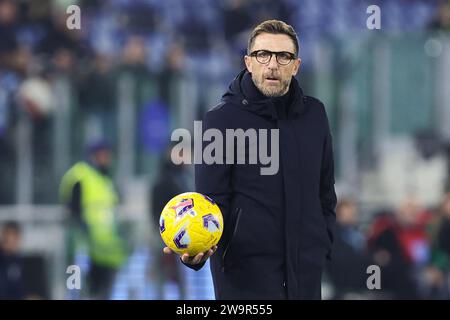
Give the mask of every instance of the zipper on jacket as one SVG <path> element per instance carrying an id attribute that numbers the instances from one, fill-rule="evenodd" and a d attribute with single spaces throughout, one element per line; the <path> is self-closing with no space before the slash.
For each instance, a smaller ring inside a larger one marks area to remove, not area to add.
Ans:
<path id="1" fill-rule="evenodd" d="M 233 232 L 223 253 L 222 258 L 223 263 L 222 270 L 222 271 L 224 270 L 225 258 L 226 256 L 232 241 L 236 234 L 242 210 L 241 208 L 237 208 L 237 215 L 236 222 L 234 227 Z"/>

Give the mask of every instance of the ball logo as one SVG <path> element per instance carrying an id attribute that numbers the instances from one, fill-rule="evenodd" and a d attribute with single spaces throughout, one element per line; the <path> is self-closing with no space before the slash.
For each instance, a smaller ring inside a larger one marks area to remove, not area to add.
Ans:
<path id="1" fill-rule="evenodd" d="M 163 217 L 160 217 L 159 225 L 160 233 L 163 233 L 165 230 L 165 219 L 164 221 Z"/>
<path id="2" fill-rule="evenodd" d="M 208 231 L 213 232 L 214 232 L 220 229 L 220 225 L 216 218 L 211 214 L 207 214 L 202 217 L 203 219 L 203 225 Z"/>
<path id="3" fill-rule="evenodd" d="M 170 207 L 175 210 L 177 219 L 181 219 L 185 214 L 189 212 L 192 216 L 195 216 L 196 214 L 194 210 L 192 210 L 194 206 L 194 202 L 193 199 L 182 199 L 176 206 Z"/>
<path id="4" fill-rule="evenodd" d="M 190 242 L 190 240 L 189 236 L 186 231 L 185 228 L 183 228 L 175 235 L 174 242 L 177 248 L 182 249 L 183 249 L 187 248 Z"/>

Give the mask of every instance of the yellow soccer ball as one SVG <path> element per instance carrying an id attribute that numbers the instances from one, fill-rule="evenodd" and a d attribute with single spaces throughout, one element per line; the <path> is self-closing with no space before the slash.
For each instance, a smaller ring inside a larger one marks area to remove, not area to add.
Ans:
<path id="1" fill-rule="evenodd" d="M 187 253 L 192 256 L 208 250 L 219 242 L 223 231 L 223 217 L 218 205 L 210 198 L 197 192 L 186 192 L 178 195 L 172 198 L 165 206 L 160 216 L 159 225 L 161 237 L 166 245 L 175 252 L 179 254 Z"/>

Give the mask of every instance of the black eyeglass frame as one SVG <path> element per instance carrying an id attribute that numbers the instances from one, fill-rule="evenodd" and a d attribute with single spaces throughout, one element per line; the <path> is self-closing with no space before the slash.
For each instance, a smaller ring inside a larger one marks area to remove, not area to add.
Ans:
<path id="1" fill-rule="evenodd" d="M 293 60 L 297 59 L 297 55 L 290 52 L 284 51 L 278 51 L 278 52 L 262 49 L 260 50 L 256 50 L 250 53 L 249 56 L 254 57 L 257 61 L 258 63 L 263 64 L 269 64 L 271 60 L 273 55 L 275 54 L 277 63 L 284 66 L 289 65 Z M 258 58 L 258 53 L 260 52 L 266 52 L 270 54 L 270 59 L 266 62 L 261 62 Z M 281 54 L 287 54 L 290 58 L 289 62 L 285 63 L 280 63 L 279 58 Z"/>

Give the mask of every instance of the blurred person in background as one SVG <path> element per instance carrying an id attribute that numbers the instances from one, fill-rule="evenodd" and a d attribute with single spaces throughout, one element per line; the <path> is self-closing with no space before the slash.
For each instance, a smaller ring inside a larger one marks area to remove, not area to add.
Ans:
<path id="1" fill-rule="evenodd" d="M 117 123 L 119 136 L 122 130 L 120 118 L 124 113 L 131 114 L 133 123 L 137 123 L 143 111 L 147 104 L 158 96 L 159 90 L 158 84 L 155 73 L 149 67 L 148 63 L 149 49 L 144 38 L 138 35 L 130 35 L 124 42 L 120 63 L 113 69 L 112 74 L 114 78 L 114 97 L 116 102 L 119 119 Z M 137 173 L 144 173 L 148 165 L 148 158 L 143 157 L 145 145 L 135 140 L 136 155 L 140 155 L 136 159 Z M 115 130 L 111 134 L 115 135 Z"/>
<path id="2" fill-rule="evenodd" d="M 438 8 L 436 13 L 436 17 L 432 20 L 428 27 L 429 30 L 434 31 L 442 31 L 448 33 L 450 33 L 450 0 L 440 0 Z"/>
<path id="3" fill-rule="evenodd" d="M 415 197 L 409 195 L 400 205 L 393 216 L 389 214 L 380 216 L 375 219 L 371 227 L 369 238 L 369 248 L 374 261 L 382 269 L 382 290 L 386 297 L 390 297 L 394 299 L 418 299 L 423 296 L 422 287 L 422 277 L 424 274 L 425 267 L 429 259 L 430 249 L 428 239 L 426 232 L 426 226 L 431 218 L 429 212 L 423 209 Z"/>
<path id="4" fill-rule="evenodd" d="M 185 165 L 175 165 L 171 158 L 171 147 L 163 156 L 158 176 L 151 190 L 151 195 L 152 203 L 150 204 L 151 212 L 152 229 L 159 228 L 159 223 L 160 215 L 164 207 L 171 198 L 190 189 L 189 177 L 187 175 L 187 171 Z M 165 255 L 161 250 L 161 240 L 158 235 L 158 244 L 153 251 L 155 264 L 153 266 L 151 272 L 152 278 L 156 281 L 157 295 L 158 300 L 165 298 L 164 285 L 170 281 L 176 284 L 179 290 L 179 299 L 186 299 L 185 284 L 183 274 L 183 266 L 180 264 L 176 255 Z M 177 154 L 176 157 L 182 157 L 182 154 Z"/>
<path id="5" fill-rule="evenodd" d="M 140 85 L 148 85 L 149 80 L 153 86 L 156 80 L 154 74 L 151 72 L 147 63 L 147 57 L 149 54 L 145 40 L 142 36 L 136 35 L 130 35 L 125 41 L 121 55 L 121 60 L 115 71 L 118 77 L 122 75 L 128 75 Z M 132 93 L 138 97 L 144 93 L 141 91 Z M 138 89 L 144 90 L 147 88 L 138 88 Z M 150 89 L 157 91 L 155 87 Z"/>
<path id="6" fill-rule="evenodd" d="M 20 36 L 21 18 L 22 18 L 20 9 L 17 2 L 9 0 L 0 0 L 0 72 L 4 69 L 14 72 L 19 76 L 25 76 L 28 70 L 29 65 L 28 63 L 31 58 L 30 49 L 20 41 Z"/>
<path id="7" fill-rule="evenodd" d="M 187 98 L 185 95 L 181 95 L 180 92 L 187 92 L 189 89 L 189 81 L 193 81 L 188 76 L 184 67 L 186 62 L 186 54 L 184 50 L 183 42 L 181 41 L 174 41 L 169 47 L 166 53 L 166 64 L 158 76 L 159 95 L 164 103 L 168 106 L 170 113 L 173 128 L 181 127 L 185 127 L 186 123 L 182 121 L 183 114 L 192 112 L 191 108 L 182 108 L 185 106 Z"/>
<path id="8" fill-rule="evenodd" d="M 111 152 L 109 145 L 102 140 L 89 146 L 89 157 L 88 161 L 79 162 L 69 169 L 62 179 L 60 190 L 61 200 L 68 208 L 70 212 L 70 219 L 73 223 L 68 227 L 74 230 L 74 234 L 79 236 L 74 239 L 75 242 L 86 240 L 90 262 L 88 275 L 89 297 L 95 299 L 108 299 L 118 270 L 122 267 L 126 259 L 126 252 L 123 240 L 119 234 L 116 212 L 118 201 L 118 196 L 115 190 L 112 179 L 110 178 Z"/>
<path id="9" fill-rule="evenodd" d="M 246 40 L 247 36 L 247 32 L 250 32 L 254 21 L 253 22 L 252 15 L 255 7 L 250 6 L 250 0 L 229 0 L 224 2 L 223 14 L 224 26 L 224 33 L 225 39 L 230 46 L 234 49 L 241 48 L 243 43 L 245 45 Z"/>
<path id="10" fill-rule="evenodd" d="M 367 289 L 366 284 L 367 275 L 366 272 L 367 266 L 371 265 L 370 259 L 366 249 L 366 240 L 364 235 L 358 228 L 359 211 L 355 202 L 350 199 L 343 199 L 338 204 L 336 210 L 336 219 L 337 219 L 332 259 L 327 266 L 327 272 L 334 290 L 334 294 L 333 299 L 348 299 L 360 295 Z"/>
<path id="11" fill-rule="evenodd" d="M 115 95 L 110 93 L 115 92 L 114 81 L 112 74 L 112 59 L 108 54 L 96 53 L 86 71 L 78 78 L 80 115 L 82 119 L 80 122 L 84 124 L 84 128 L 85 135 L 84 140 L 88 140 L 96 132 L 89 126 L 95 126 L 95 129 L 103 136 L 113 140 L 117 139 L 114 134 L 117 132 L 116 123 L 117 111 L 116 106 Z"/>
<path id="12" fill-rule="evenodd" d="M 15 200 L 15 175 L 17 159 L 16 154 L 17 147 L 15 122 L 17 117 L 17 111 L 15 97 L 18 88 L 27 68 L 27 62 L 30 57 L 29 50 L 23 47 L 19 41 L 20 19 L 21 18 L 18 2 L 10 0 L 0 0 L 0 167 L 0 204 L 12 204 Z"/>
<path id="13" fill-rule="evenodd" d="M 9 221 L 4 224 L 1 229 L 0 240 L 0 299 L 23 299 L 25 294 L 24 289 L 23 266 L 19 252 L 21 237 L 21 232 L 19 224 L 13 221 Z"/>
<path id="14" fill-rule="evenodd" d="M 86 29 L 84 25 L 81 25 L 81 29 L 69 29 L 67 26 L 67 13 L 66 15 L 67 4 L 63 1 L 53 1 L 49 3 L 41 3 L 41 6 L 46 6 L 47 13 L 40 18 L 40 23 L 42 34 L 36 44 L 36 53 L 51 59 L 52 66 L 56 71 L 69 73 L 76 66 L 76 62 L 91 55 L 92 51 L 86 39 L 87 35 L 85 32 Z M 83 24 L 84 19 L 80 20 Z"/>
<path id="15" fill-rule="evenodd" d="M 18 27 L 19 23 L 18 18 L 18 11 L 17 4 L 10 0 L 0 0 L 0 67 L 9 67 L 14 69 L 15 63 L 15 55 L 19 47 L 19 44 L 17 39 L 18 35 Z"/>
<path id="16" fill-rule="evenodd" d="M 443 299 L 449 299 L 450 297 L 449 285 L 450 263 L 450 192 L 447 192 L 444 196 L 440 206 L 438 210 L 436 218 L 430 229 L 432 252 L 431 264 L 427 271 L 427 276 L 431 285 L 430 286 L 430 298 Z"/>

